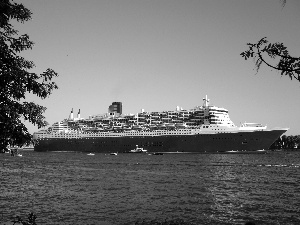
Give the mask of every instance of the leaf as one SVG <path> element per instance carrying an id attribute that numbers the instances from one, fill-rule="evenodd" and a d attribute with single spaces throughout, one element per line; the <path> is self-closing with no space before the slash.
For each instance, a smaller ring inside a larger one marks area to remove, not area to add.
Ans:
<path id="1" fill-rule="evenodd" d="M 40 127 L 47 124 L 43 115 L 46 109 L 45 107 L 36 104 L 32 102 L 29 103 L 24 100 L 27 92 L 30 92 L 43 99 L 51 95 L 52 91 L 59 87 L 51 80 L 59 75 L 53 70 L 48 68 L 42 76 L 28 71 L 34 67 L 34 62 L 25 59 L 17 54 L 21 52 L 32 48 L 34 44 L 30 39 L 29 35 L 25 34 L 18 36 L 18 31 L 13 28 L 10 20 L 15 19 L 20 22 L 24 22 L 31 19 L 31 12 L 20 3 L 12 3 L 8 0 L 2 0 L 0 3 L 0 54 L 0 117 L 1 121 L 0 126 L 1 130 L 0 135 L 0 151 L 10 145 L 16 145 L 21 146 L 25 143 L 30 143 L 32 136 L 23 123 L 24 119 Z"/>
<path id="2" fill-rule="evenodd" d="M 246 43 L 250 50 L 247 50 L 240 54 L 246 60 L 251 57 L 254 57 L 255 61 L 256 72 L 258 72 L 262 64 L 263 63 L 273 69 L 279 70 L 282 76 L 287 76 L 291 79 L 295 79 L 300 82 L 299 78 L 300 66 L 300 57 L 291 57 L 288 51 L 286 46 L 282 43 L 268 43 L 267 37 L 263 37 L 265 38 L 260 39 L 256 44 Z M 267 55 L 271 60 L 280 59 L 278 63 L 271 64 L 269 59 L 265 59 Z M 268 54 L 261 54 L 266 53 Z"/>

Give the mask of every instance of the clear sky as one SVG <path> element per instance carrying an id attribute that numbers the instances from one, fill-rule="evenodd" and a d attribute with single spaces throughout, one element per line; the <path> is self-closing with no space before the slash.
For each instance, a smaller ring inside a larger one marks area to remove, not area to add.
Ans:
<path id="1" fill-rule="evenodd" d="M 202 99 L 207 94 L 211 104 L 228 109 L 231 120 L 237 125 L 243 122 L 259 122 L 271 128 L 278 127 L 289 127 L 288 135 L 300 135 L 300 82 L 285 77 L 265 66 L 256 74 L 253 60 L 245 61 L 239 54 L 247 48 L 247 42 L 253 43 L 264 37 L 273 42 L 283 42 L 288 48 L 293 56 L 300 56 L 300 0 L 288 0 L 284 8 L 279 0 L 87 0 L 27 0 L 22 3 L 33 12 L 32 20 L 15 26 L 22 34 L 26 32 L 35 43 L 34 49 L 21 53 L 26 59 L 35 61 L 36 67 L 33 72 L 40 73 L 50 67 L 60 74 L 55 81 L 59 87 L 48 99 L 41 100 L 28 94 L 28 99 L 47 107 L 46 120 L 51 124 L 68 117 L 73 107 L 75 116 L 81 109 L 81 117 L 107 112 L 108 106 L 114 101 L 122 101 L 124 113 L 136 113 L 143 109 L 150 111 L 175 110 L 177 105 L 189 110 L 197 105 L 202 105 Z M 38 129 L 28 124 L 28 130 L 32 133 Z"/>

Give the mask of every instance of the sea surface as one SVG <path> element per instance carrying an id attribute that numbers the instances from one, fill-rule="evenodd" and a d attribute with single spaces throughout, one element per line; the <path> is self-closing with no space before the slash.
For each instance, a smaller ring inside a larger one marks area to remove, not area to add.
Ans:
<path id="1" fill-rule="evenodd" d="M 198 224 L 243 224 L 247 221 L 253 221 L 257 224 L 300 224 L 300 152 L 270 152 L 263 154 L 169 154 L 159 155 L 137 154 L 120 154 L 116 156 L 107 154 L 97 154 L 90 156 L 85 153 L 71 152 L 46 152 L 22 151 L 22 157 L 12 157 L 8 154 L 0 154 L 0 225 L 5 224 L 17 215 L 27 219 L 28 213 L 33 212 L 37 215 L 37 224 L 107 224 L 111 225 L 132 224 L 138 221 L 159 221 L 181 219 L 187 222 Z"/>

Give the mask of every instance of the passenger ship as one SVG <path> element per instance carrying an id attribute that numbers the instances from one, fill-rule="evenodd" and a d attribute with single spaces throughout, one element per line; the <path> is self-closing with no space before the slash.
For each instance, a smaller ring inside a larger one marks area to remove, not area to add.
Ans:
<path id="1" fill-rule="evenodd" d="M 33 138 L 35 143 L 34 150 L 42 152 L 47 151 L 74 151 L 104 153 L 121 152 L 127 152 L 137 146 L 142 147 L 150 152 L 174 152 L 197 153 L 206 153 L 236 151 L 252 151 L 268 149 L 275 140 L 288 130 L 287 128 L 267 129 L 267 127 L 257 123 L 245 123 L 238 127 L 229 118 L 228 110 L 218 107 L 209 105 L 209 100 L 206 96 L 203 100 L 203 106 L 197 106 L 190 110 L 184 110 L 178 106 L 175 111 L 151 112 L 146 112 L 143 110 L 138 114 L 122 115 L 122 102 L 113 102 L 106 114 L 91 116 L 87 119 L 80 118 L 80 109 L 75 119 L 72 110 L 68 119 L 56 123 L 46 130 L 41 130 L 33 134 Z"/>

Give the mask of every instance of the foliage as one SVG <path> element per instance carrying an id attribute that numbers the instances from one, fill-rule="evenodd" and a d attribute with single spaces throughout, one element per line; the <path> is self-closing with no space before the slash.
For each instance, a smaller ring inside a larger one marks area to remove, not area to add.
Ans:
<path id="1" fill-rule="evenodd" d="M 36 220 L 37 216 L 34 213 L 30 213 L 29 212 L 27 221 L 25 221 L 19 216 L 18 215 L 14 221 L 12 221 L 14 225 L 15 224 L 30 225 L 38 225 L 36 224 Z"/>
<path id="2" fill-rule="evenodd" d="M 300 82 L 300 57 L 292 57 L 283 43 L 269 43 L 265 36 L 255 44 L 247 43 L 249 49 L 239 54 L 246 59 L 252 58 L 254 59 L 257 73 L 263 63 L 268 66 L 281 72 L 281 76 L 288 76 L 291 80 L 294 79 L 298 80 Z M 267 61 L 267 56 L 274 61 L 277 60 L 277 64 L 273 65 Z"/>
<path id="3" fill-rule="evenodd" d="M 293 135 L 289 136 L 283 135 L 283 136 L 278 138 L 270 147 L 270 149 L 295 149 L 295 148 L 299 149 L 300 147 L 300 135 L 296 135 L 294 137 Z"/>
<path id="4" fill-rule="evenodd" d="M 53 90 L 58 88 L 56 84 L 50 80 L 54 77 L 58 76 L 56 72 L 50 68 L 39 75 L 30 71 L 35 67 L 34 63 L 18 55 L 21 52 L 32 48 L 34 44 L 29 38 L 28 34 L 18 35 L 18 30 L 15 30 L 11 24 L 11 20 L 16 20 L 22 23 L 31 19 L 31 12 L 21 4 L 8 0 L 1 0 L 0 3 L 0 151 L 6 149 L 8 145 L 19 146 L 30 143 L 32 137 L 25 126 L 22 121 L 28 121 L 39 128 L 48 125 L 43 114 L 47 108 L 31 102 L 26 102 L 25 97 L 27 93 L 31 93 L 43 99 L 49 96 Z"/>

